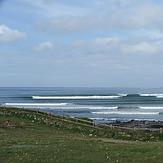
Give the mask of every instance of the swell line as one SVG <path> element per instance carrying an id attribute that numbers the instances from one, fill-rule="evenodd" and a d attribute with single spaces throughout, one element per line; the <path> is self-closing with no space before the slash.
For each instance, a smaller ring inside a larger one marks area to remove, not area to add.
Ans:
<path id="1" fill-rule="evenodd" d="M 128 115 L 152 115 L 161 114 L 158 112 L 92 112 L 90 113 L 97 114 L 115 114 Z"/>
<path id="2" fill-rule="evenodd" d="M 67 105 L 67 103 L 5 103 L 5 105 L 10 106 L 54 106 Z"/>
<path id="3" fill-rule="evenodd" d="M 55 99 L 53 100 L 58 99 L 114 99 L 122 97 L 123 96 L 118 95 L 116 96 L 32 96 L 33 99 L 43 99 L 41 100 L 45 99 L 43 100 Z"/>
<path id="4" fill-rule="evenodd" d="M 138 94 L 141 96 L 148 97 L 152 97 L 163 98 L 163 94 Z"/>

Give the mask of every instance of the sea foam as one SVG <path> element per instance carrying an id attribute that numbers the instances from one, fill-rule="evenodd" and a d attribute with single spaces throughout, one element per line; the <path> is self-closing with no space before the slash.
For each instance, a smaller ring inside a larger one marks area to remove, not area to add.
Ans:
<path id="1" fill-rule="evenodd" d="M 67 107 L 62 108 L 65 109 L 83 109 L 96 110 L 115 110 L 119 107 L 98 107 L 94 106 L 96 107 L 84 106 L 69 106 Z"/>
<path id="2" fill-rule="evenodd" d="M 54 106 L 67 105 L 67 103 L 5 103 L 6 106 Z"/>
<path id="3" fill-rule="evenodd" d="M 41 99 L 45 100 L 54 99 L 54 100 L 57 99 L 114 99 L 118 98 L 123 97 L 123 95 L 111 96 L 98 96 L 94 95 L 96 96 L 32 96 L 33 99 L 39 99 L 43 100 Z"/>
<path id="4" fill-rule="evenodd" d="M 152 115 L 159 114 L 159 112 L 92 112 L 90 113 L 97 114 L 115 114 L 128 115 Z"/>
<path id="5" fill-rule="evenodd" d="M 163 98 L 163 94 L 138 94 L 141 96 L 152 96 L 150 97 L 154 96 L 158 98 Z"/>
<path id="6" fill-rule="evenodd" d="M 160 107 L 154 106 L 153 107 L 147 106 L 143 107 L 145 106 L 141 107 L 138 108 L 142 109 L 149 109 L 153 110 L 158 109 L 163 109 L 163 107 L 158 106 Z"/>

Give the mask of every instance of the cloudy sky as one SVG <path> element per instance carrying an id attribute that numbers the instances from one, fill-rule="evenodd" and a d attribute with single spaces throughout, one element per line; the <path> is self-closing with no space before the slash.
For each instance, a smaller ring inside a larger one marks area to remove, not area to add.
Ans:
<path id="1" fill-rule="evenodd" d="M 86 1 L 80 0 L 0 0 L 0 86 L 67 86 L 109 87 L 159 87 L 163 86 L 163 1 L 159 0 L 90 0 Z"/>

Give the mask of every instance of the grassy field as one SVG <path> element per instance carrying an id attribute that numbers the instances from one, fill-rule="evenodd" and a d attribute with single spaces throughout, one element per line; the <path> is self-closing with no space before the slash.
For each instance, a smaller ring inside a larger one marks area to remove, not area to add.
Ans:
<path id="1" fill-rule="evenodd" d="M 139 163 L 147 163 L 162 163 L 163 157 L 163 148 L 162 133 L 157 134 L 157 133 L 152 134 L 150 133 L 135 133 L 135 135 L 140 135 L 133 138 L 129 137 L 129 139 L 125 136 L 122 135 L 134 135 L 134 132 L 130 133 L 120 134 L 123 132 L 119 131 L 104 130 L 94 129 L 89 127 L 71 123 L 72 122 L 64 122 L 60 120 L 55 117 L 48 116 L 47 114 L 38 113 L 34 111 L 30 111 L 26 110 L 9 108 L 0 108 L 0 154 L 0 163 L 17 163 L 21 162 L 30 163 L 34 162 L 43 163 L 53 163 L 57 162 L 62 163 L 87 163 L 103 163 L 107 162 L 112 163 L 116 162 L 125 163 L 132 163 L 130 162 Z"/>

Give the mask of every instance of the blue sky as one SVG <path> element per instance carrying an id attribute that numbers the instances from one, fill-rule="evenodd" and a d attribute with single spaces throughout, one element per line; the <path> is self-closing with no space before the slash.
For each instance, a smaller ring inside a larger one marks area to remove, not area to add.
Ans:
<path id="1" fill-rule="evenodd" d="M 163 87 L 163 7 L 163 2 L 159 0 L 91 0 L 87 1 L 75 0 L 68 1 L 68 0 L 0 0 L 0 87 L 9 86 L 65 86 L 112 87 Z"/>

